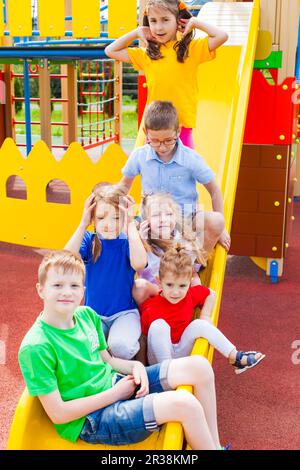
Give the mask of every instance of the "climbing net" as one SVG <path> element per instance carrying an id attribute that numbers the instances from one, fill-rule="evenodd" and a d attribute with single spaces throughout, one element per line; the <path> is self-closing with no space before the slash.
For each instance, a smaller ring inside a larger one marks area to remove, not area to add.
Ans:
<path id="1" fill-rule="evenodd" d="M 94 60 L 92 61 L 80 61 L 79 66 L 79 76 L 78 80 L 79 90 L 78 94 L 79 98 L 78 106 L 79 110 L 78 137 L 80 137 L 81 145 L 86 149 L 94 147 L 109 142 L 117 140 L 116 126 L 115 126 L 118 116 L 115 115 L 115 109 L 116 95 L 114 91 L 114 87 L 116 80 L 114 73 L 114 60 Z"/>

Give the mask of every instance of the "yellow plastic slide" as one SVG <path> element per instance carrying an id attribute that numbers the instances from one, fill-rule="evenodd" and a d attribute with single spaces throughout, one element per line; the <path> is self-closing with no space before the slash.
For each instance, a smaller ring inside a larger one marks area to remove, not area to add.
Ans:
<path id="1" fill-rule="evenodd" d="M 259 23 L 259 0 L 252 3 L 207 3 L 198 14 L 202 20 L 219 26 L 229 33 L 229 42 L 218 51 L 216 60 L 203 65 L 199 74 L 200 93 L 197 128 L 194 136 L 197 149 L 205 158 L 207 162 L 215 171 L 224 195 L 226 227 L 230 232 L 243 136 Z M 18 404 L 11 429 L 7 449 L 108 449 L 107 445 L 87 445 L 81 441 L 73 444 L 60 438 L 42 408 L 37 398 L 29 397 L 26 389 Z M 117 449 L 183 449 L 183 434 L 181 426 L 177 423 L 169 423 L 158 433 L 154 433 L 146 440 L 133 446 L 121 446 Z M 217 325 L 221 298 L 226 261 L 226 251 L 218 245 L 209 266 L 204 272 L 204 282 L 217 292 L 217 302 L 214 311 L 214 321 Z M 212 361 L 213 349 L 203 340 L 198 340 L 192 353 L 203 354 Z M 206 195 L 201 193 L 201 201 L 205 202 L 206 208 L 210 210 Z M 141 143 L 142 137 L 141 131 L 139 137 Z"/>

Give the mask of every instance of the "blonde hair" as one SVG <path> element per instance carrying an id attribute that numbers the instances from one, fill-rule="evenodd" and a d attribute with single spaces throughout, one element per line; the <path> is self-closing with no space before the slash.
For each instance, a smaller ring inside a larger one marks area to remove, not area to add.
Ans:
<path id="1" fill-rule="evenodd" d="M 152 204 L 157 203 L 159 207 L 161 204 L 169 205 L 175 216 L 175 231 L 178 231 L 182 237 L 181 243 L 186 245 L 185 249 L 195 256 L 197 262 L 204 266 L 207 264 L 207 254 L 201 245 L 200 241 L 197 237 L 196 231 L 192 227 L 192 221 L 183 218 L 181 209 L 170 194 L 162 193 L 156 193 L 149 195 L 144 195 L 142 199 L 141 212 L 142 221 L 148 219 L 150 215 L 150 208 Z M 161 255 L 161 251 L 165 252 L 171 248 L 173 248 L 176 241 L 173 234 L 173 238 L 167 240 L 163 239 L 152 238 L 151 234 L 151 230 L 149 230 L 148 238 L 143 241 L 146 250 L 152 252 L 160 257 Z M 189 244 L 190 250 L 186 249 Z"/>
<path id="2" fill-rule="evenodd" d="M 38 281 L 41 285 L 45 284 L 47 278 L 47 274 L 50 268 L 58 269 L 62 269 L 64 274 L 70 272 L 78 274 L 82 276 L 83 284 L 85 279 L 85 267 L 83 262 L 80 256 L 71 252 L 67 250 L 57 250 L 49 253 L 45 255 L 38 269 Z"/>
<path id="3" fill-rule="evenodd" d="M 183 276 L 187 277 L 192 278 L 193 270 L 193 263 L 189 254 L 183 245 L 178 243 L 172 248 L 171 248 L 164 253 L 160 260 L 159 275 L 161 281 L 167 273 L 171 273 L 174 277 Z"/>
<path id="4" fill-rule="evenodd" d="M 179 207 L 170 194 L 156 193 L 154 194 L 147 194 L 142 197 L 141 210 L 141 214 L 142 220 L 148 219 L 150 215 L 150 206 L 156 203 L 159 206 L 163 205 L 168 205 L 175 214 L 175 229 L 180 230 L 181 224 L 181 212 Z M 153 238 L 150 229 L 148 236 L 144 243 L 146 250 L 152 252 L 157 255 L 161 257 L 161 250 L 165 252 L 174 245 L 174 239 L 163 239 Z"/>
<path id="5" fill-rule="evenodd" d="M 108 204 L 112 206 L 116 209 L 119 214 L 120 210 L 119 206 L 122 198 L 126 195 L 128 191 L 126 185 L 117 184 L 113 185 L 109 183 L 105 183 L 101 182 L 96 185 L 93 189 L 94 198 L 96 205 L 92 215 L 92 219 L 96 218 L 95 217 L 96 209 L 98 203 L 103 203 Z M 95 263 L 101 255 L 102 247 L 101 241 L 95 230 L 95 232 L 92 244 L 92 252 L 93 262 Z"/>

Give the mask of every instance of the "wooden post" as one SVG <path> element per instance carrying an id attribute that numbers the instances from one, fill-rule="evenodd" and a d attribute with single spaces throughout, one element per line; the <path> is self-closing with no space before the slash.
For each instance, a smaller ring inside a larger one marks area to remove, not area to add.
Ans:
<path id="1" fill-rule="evenodd" d="M 0 68 L 0 147 L 4 141 L 6 136 L 5 135 L 5 88 L 4 77 L 4 73 Z"/>
<path id="2" fill-rule="evenodd" d="M 263 31 L 267 31 L 271 32 L 272 36 L 272 44 L 275 44 L 275 33 L 277 4 L 277 0 L 261 0 L 260 3 L 260 30 Z"/>
<path id="3" fill-rule="evenodd" d="M 69 99 L 68 95 L 68 91 L 67 80 L 69 79 L 63 79 L 62 77 L 61 82 L 61 98 L 64 99 L 68 100 Z M 63 126 L 62 130 L 63 136 L 63 145 L 69 145 L 69 126 Z M 63 102 L 62 105 L 62 120 L 63 122 L 67 122 L 69 117 L 68 114 L 68 103 Z M 62 75 L 66 75 L 68 74 L 68 70 L 67 65 L 61 65 L 61 73 Z"/>
<path id="4" fill-rule="evenodd" d="M 42 140 L 47 144 L 50 150 L 52 146 L 51 119 L 51 103 L 50 74 L 47 59 L 41 59 L 39 66 L 39 83 L 40 105 L 41 136 Z"/>
<path id="5" fill-rule="evenodd" d="M 68 16 L 72 16 L 72 0 L 65 0 L 65 15 Z M 65 22 L 66 28 L 66 30 L 71 30 L 72 21 L 67 21 Z"/>
<path id="6" fill-rule="evenodd" d="M 300 145 L 297 146 L 296 166 L 296 179 L 294 187 L 294 196 L 299 197 L 300 197 Z"/>
<path id="7" fill-rule="evenodd" d="M 13 65 L 6 64 L 2 66 L 4 86 L 5 95 L 4 114 L 4 119 L 3 128 L 5 137 L 12 137 L 15 141 L 15 126 L 13 126 L 13 121 L 15 118 L 15 109 L 13 101 L 14 91 L 14 82 L 12 78 L 13 69 Z M 1 47 L 12 47 L 12 37 L 1 37 Z"/>
<path id="8" fill-rule="evenodd" d="M 295 72 L 295 61 L 298 38 L 299 7 L 298 0 L 281 0 L 280 32 L 280 48 L 283 52 L 283 60 L 282 67 L 279 71 L 278 78 L 280 84 L 287 76 L 294 76 Z"/>
<path id="9" fill-rule="evenodd" d="M 68 83 L 69 105 L 69 143 L 77 141 L 78 125 L 78 110 L 77 103 L 78 99 L 77 88 L 77 68 L 76 64 L 68 64 L 68 78 L 69 82 Z"/>
<path id="10" fill-rule="evenodd" d="M 5 126 L 5 115 L 6 95 L 5 91 L 4 72 L 4 68 L 1 64 L 0 69 L 0 146 L 1 146 L 6 137 Z M 0 45 L 2 48 L 3 44 L 3 37 L 0 37 Z"/>
<path id="11" fill-rule="evenodd" d="M 1 147 L 4 141 L 6 136 L 5 135 L 5 122 L 4 105 L 2 104 L 0 104 L 0 147 Z"/>
<path id="12" fill-rule="evenodd" d="M 121 143 L 122 123 L 122 82 L 123 84 L 122 75 L 122 62 L 118 61 L 115 61 L 115 94 L 116 98 L 115 105 L 115 117 L 116 115 L 115 127 L 116 143 Z"/>
<path id="13" fill-rule="evenodd" d="M 70 64 L 61 66 L 61 70 L 62 74 L 67 75 L 67 79 L 62 79 L 61 82 L 62 98 L 68 99 L 68 103 L 63 103 L 63 121 L 68 122 L 68 126 L 63 126 L 63 145 L 70 145 L 70 143 L 78 141 L 77 140 L 78 112 L 77 111 L 77 69 L 76 64 Z"/>
<path id="14" fill-rule="evenodd" d="M 279 50 L 280 38 L 280 27 L 281 9 L 281 0 L 276 0 L 276 16 L 275 35 L 275 44 L 278 45 L 278 49 L 276 50 Z"/>
<path id="15" fill-rule="evenodd" d="M 75 65 L 71 64 L 69 65 L 61 65 L 61 75 L 67 75 L 67 79 L 61 79 L 61 98 L 68 100 L 66 103 L 62 103 L 62 120 L 70 124 L 67 126 L 63 126 L 63 145 L 70 145 L 70 143 L 77 140 L 77 69 Z M 65 12 L 66 16 L 72 16 L 72 7 L 71 0 L 65 0 Z M 71 30 L 72 22 L 68 20 L 66 23 L 66 30 Z"/>

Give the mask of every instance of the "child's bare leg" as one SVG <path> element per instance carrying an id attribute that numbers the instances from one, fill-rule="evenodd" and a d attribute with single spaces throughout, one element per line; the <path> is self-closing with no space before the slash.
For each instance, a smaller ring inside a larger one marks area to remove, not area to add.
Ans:
<path id="1" fill-rule="evenodd" d="M 214 374 L 211 365 L 203 356 L 193 356 L 182 358 L 172 360 L 169 367 L 168 376 L 168 383 L 173 388 L 183 384 L 192 385 L 194 389 L 194 395 L 200 403 L 204 411 L 208 427 L 214 443 L 215 448 L 220 447 L 220 443 L 218 431 L 217 418 L 216 396 L 215 391 Z M 191 446 L 192 448 L 191 442 L 188 441 Z"/>
<path id="2" fill-rule="evenodd" d="M 158 294 L 159 290 L 158 286 L 155 285 L 144 279 L 140 278 L 139 278 L 135 280 L 132 292 L 133 297 L 138 306 L 139 305 L 149 298 Z"/>
<path id="3" fill-rule="evenodd" d="M 219 212 L 211 211 L 209 212 L 197 211 L 193 220 L 194 229 L 195 229 L 201 240 L 203 245 L 203 249 L 208 253 L 212 250 L 218 241 L 224 229 L 224 219 L 223 215 Z"/>
<path id="4" fill-rule="evenodd" d="M 193 450 L 215 450 L 216 446 L 210 432 L 203 407 L 201 405 L 195 396 L 184 390 L 174 391 L 166 392 L 155 395 L 153 403 L 154 414 L 158 425 L 159 425 L 172 421 L 180 422 L 183 426 L 186 439 L 188 443 Z"/>

